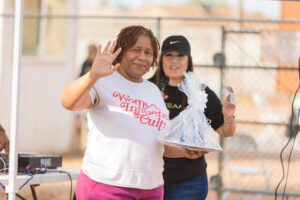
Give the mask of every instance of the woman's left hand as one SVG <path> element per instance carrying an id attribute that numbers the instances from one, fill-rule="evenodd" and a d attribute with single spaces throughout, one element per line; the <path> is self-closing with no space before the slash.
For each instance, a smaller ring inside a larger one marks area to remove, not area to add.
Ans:
<path id="1" fill-rule="evenodd" d="M 231 97 L 232 99 L 231 95 L 234 95 L 232 87 L 228 86 L 227 89 L 229 91 L 229 95 L 225 98 L 225 100 L 223 104 L 222 110 L 224 117 L 225 121 L 226 119 L 230 120 L 228 119 L 233 119 L 235 114 L 236 107 L 235 102 L 231 102 Z"/>

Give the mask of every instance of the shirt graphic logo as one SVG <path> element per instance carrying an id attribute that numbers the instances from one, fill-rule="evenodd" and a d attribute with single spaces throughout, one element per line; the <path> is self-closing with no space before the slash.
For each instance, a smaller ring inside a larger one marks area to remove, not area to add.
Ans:
<path id="1" fill-rule="evenodd" d="M 121 92 L 113 92 L 113 97 L 119 100 L 120 104 L 119 104 L 122 109 L 133 114 L 133 117 L 139 120 L 140 123 L 146 125 L 156 127 L 160 132 L 166 126 L 166 122 L 167 122 L 169 118 L 168 114 L 162 112 L 161 109 L 154 104 L 152 103 L 148 103 L 142 100 L 138 99 L 134 99 L 128 95 L 120 93 Z"/>
<path id="2" fill-rule="evenodd" d="M 181 42 L 179 41 L 170 41 L 169 45 L 170 43 L 170 45 L 175 44 Z"/>

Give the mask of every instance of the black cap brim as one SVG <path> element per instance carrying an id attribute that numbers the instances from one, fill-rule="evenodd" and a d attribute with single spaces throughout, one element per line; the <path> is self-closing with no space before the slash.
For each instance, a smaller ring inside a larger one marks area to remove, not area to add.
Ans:
<path id="1" fill-rule="evenodd" d="M 167 49 L 161 53 L 163 55 L 167 53 L 167 52 L 174 51 L 178 52 L 185 55 L 190 55 L 190 52 L 185 51 L 176 49 Z"/>

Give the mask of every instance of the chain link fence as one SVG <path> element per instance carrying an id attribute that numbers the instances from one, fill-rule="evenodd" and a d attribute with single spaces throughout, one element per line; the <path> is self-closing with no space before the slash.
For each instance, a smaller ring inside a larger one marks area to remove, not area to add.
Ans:
<path id="1" fill-rule="evenodd" d="M 181 34 L 187 37 L 191 44 L 193 61 L 196 66 L 196 72 L 203 81 L 217 93 L 219 97 L 223 99 L 225 86 L 229 85 L 233 87 L 237 98 L 237 111 L 236 115 L 237 127 L 236 133 L 233 137 L 219 140 L 225 149 L 222 153 L 209 155 L 207 157 L 211 185 L 208 199 L 244 199 L 274 199 L 275 189 L 282 176 L 282 168 L 279 157 L 281 151 L 291 135 L 288 127 L 290 122 L 292 106 L 292 99 L 299 82 L 298 59 L 300 55 L 300 21 L 241 20 L 217 18 L 166 18 L 89 16 L 37 15 L 26 15 L 24 23 L 23 48 L 23 61 L 24 69 L 22 73 L 28 83 L 28 88 L 22 92 L 27 93 L 26 98 L 21 100 L 22 105 L 33 105 L 39 102 L 30 98 L 31 91 L 37 83 L 41 85 L 47 93 L 38 94 L 42 99 L 61 90 L 61 87 L 55 87 L 55 80 L 64 79 L 65 73 L 57 67 L 62 64 L 68 66 L 71 59 L 75 63 L 67 70 L 74 77 L 78 76 L 81 64 L 86 56 L 87 46 L 92 43 L 104 43 L 115 38 L 120 29 L 129 25 L 138 24 L 151 28 L 160 41 L 170 35 Z M 294 144 L 292 157 L 289 169 L 290 173 L 286 188 L 286 195 L 289 200 L 300 198 L 300 180 L 297 176 L 300 165 L 300 141 L 298 136 Z M 43 81 L 35 81 L 35 77 L 43 73 L 43 66 L 50 66 L 54 66 Z M 287 170 L 287 161 L 288 153 L 291 149 L 291 144 L 284 153 L 285 170 Z M 294 111 L 299 112 L 300 99 L 296 98 Z M 46 114 L 40 119 L 36 118 L 26 123 L 35 123 L 40 120 L 47 120 Z M 13 15 L 2 15 L 0 18 L 6 20 L 13 20 Z M 57 120 L 51 120 L 52 125 L 58 129 Z M 29 68 L 35 68 L 34 72 L 29 75 Z M 75 49 L 70 49 L 70 42 L 74 44 Z M 26 111 L 26 106 L 22 106 L 20 111 Z M 44 109 L 45 113 L 52 112 L 50 106 L 50 110 Z M 278 193 L 283 191 L 283 183 Z M 11 32 L 6 39 L 13 36 Z M 27 116 L 21 115 L 25 120 Z"/>

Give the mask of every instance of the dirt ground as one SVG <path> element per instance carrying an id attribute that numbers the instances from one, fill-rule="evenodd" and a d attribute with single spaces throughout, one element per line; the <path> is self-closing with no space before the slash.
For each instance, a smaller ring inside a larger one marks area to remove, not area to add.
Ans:
<path id="1" fill-rule="evenodd" d="M 225 193 L 224 199 L 233 200 L 251 200 L 269 200 L 274 199 L 274 195 L 271 193 L 274 191 L 277 184 L 280 179 L 281 175 L 280 161 L 276 158 L 270 158 L 267 162 L 267 168 L 272 169 L 276 169 L 275 171 L 272 171 L 272 176 L 266 178 L 262 175 L 249 175 L 237 176 L 233 174 L 225 174 L 223 177 L 223 184 L 226 186 L 232 186 L 233 182 L 235 184 L 234 186 L 241 189 L 253 188 L 262 189 L 262 186 L 265 187 L 265 181 L 270 182 L 269 188 L 271 195 L 265 195 L 249 194 L 251 195 L 243 194 L 239 194 Z M 70 200 L 70 181 L 64 182 L 43 184 L 35 188 L 39 200 Z M 291 190 L 295 192 L 300 192 L 300 183 L 299 176 L 300 160 L 298 159 L 291 163 L 290 171 L 290 175 L 288 184 L 287 191 Z M 81 164 L 82 160 L 82 155 L 65 155 L 63 159 L 63 169 L 80 169 Z M 207 157 L 208 167 L 208 173 L 209 177 L 217 173 L 217 154 L 213 153 Z M 33 198 L 29 187 L 26 186 L 18 193 L 28 200 L 34 199 Z M 210 189 L 207 200 L 217 200 L 216 192 Z M 2 189 L 0 189 L 0 199 L 6 199 L 6 195 Z M 234 160 L 234 164 L 241 166 L 243 165 L 243 160 Z M 288 200 L 293 200 L 300 199 L 300 197 L 296 198 L 289 197 Z M 72 185 L 74 190 L 77 181 L 73 181 Z M 276 168 L 273 167 L 277 166 Z"/>

